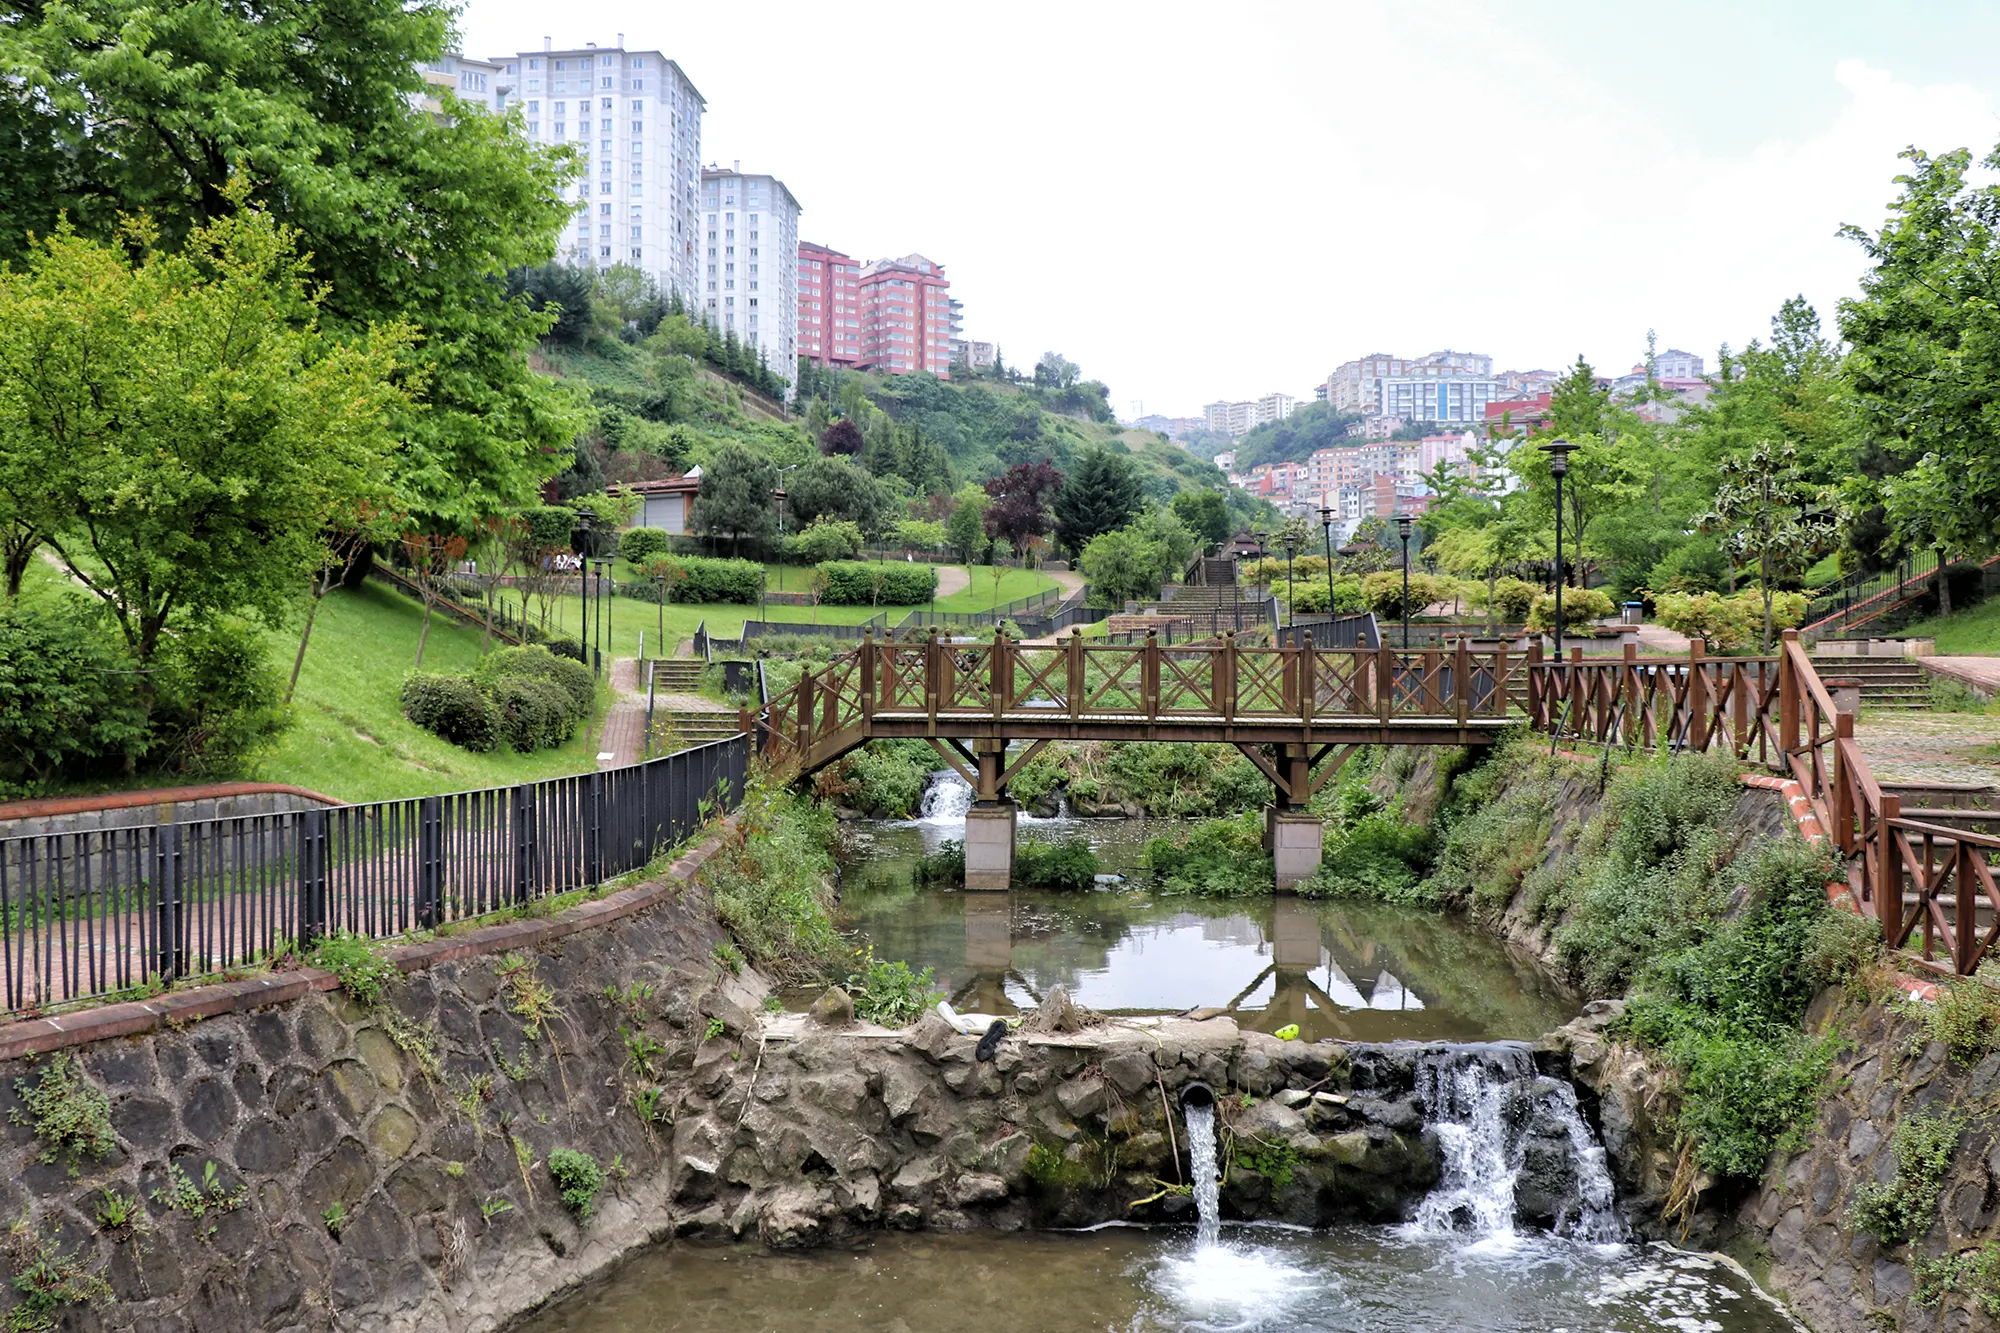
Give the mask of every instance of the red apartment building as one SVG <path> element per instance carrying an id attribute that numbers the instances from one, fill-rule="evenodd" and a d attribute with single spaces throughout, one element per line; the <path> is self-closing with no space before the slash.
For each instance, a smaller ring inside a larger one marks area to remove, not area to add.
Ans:
<path id="1" fill-rule="evenodd" d="M 892 374 L 927 371 L 941 378 L 949 378 L 950 342 L 957 331 L 944 268 L 915 253 L 898 259 L 877 260 L 863 267 L 861 276 L 862 320 L 861 366 Z"/>
<path id="2" fill-rule="evenodd" d="M 798 256 L 798 344 L 800 354 L 823 366 L 855 366 L 861 363 L 864 322 L 860 263 L 851 257 L 822 245 L 801 241 Z"/>

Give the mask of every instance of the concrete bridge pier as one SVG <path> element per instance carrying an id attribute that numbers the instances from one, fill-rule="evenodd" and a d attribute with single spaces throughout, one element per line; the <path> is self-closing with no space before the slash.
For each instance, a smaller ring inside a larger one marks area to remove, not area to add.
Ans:
<path id="1" fill-rule="evenodd" d="M 1322 858 L 1324 827 L 1320 819 L 1304 807 L 1273 803 L 1266 806 L 1266 845 L 1272 856 L 1276 888 L 1281 892 L 1294 889 L 1318 870 Z"/>
<path id="2" fill-rule="evenodd" d="M 977 778 L 974 801 L 966 813 L 965 856 L 965 887 L 969 890 L 1007 890 L 1011 884 L 1018 807 L 1006 792 L 1004 784 L 1006 743 L 998 740 L 976 741 Z"/>

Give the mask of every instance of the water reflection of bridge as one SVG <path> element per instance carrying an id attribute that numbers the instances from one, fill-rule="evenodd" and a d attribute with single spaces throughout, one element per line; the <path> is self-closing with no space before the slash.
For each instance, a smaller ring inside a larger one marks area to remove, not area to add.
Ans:
<path id="1" fill-rule="evenodd" d="M 1307 1040 L 1329 1037 L 1368 1039 L 1399 1035 L 1396 1017 L 1426 1010 L 1420 980 L 1410 980 L 1410 966 L 1388 947 L 1376 941 L 1344 939 L 1329 927 L 1316 903 L 1281 897 L 1271 901 L 1273 920 L 1269 929 L 1246 916 L 1204 920 L 1202 934 L 1222 939 L 1253 932 L 1265 946 L 1258 952 L 1268 960 L 1256 973 L 1232 982 L 1234 994 L 1216 993 L 1206 1007 L 1233 1017 L 1246 1028 L 1269 1032 L 1294 1024 Z M 960 895 L 965 925 L 965 977 L 949 998 L 962 1011 L 1006 1014 L 1020 1007 L 1009 986 L 1033 1004 L 1044 998 L 1031 978 L 1015 966 L 1015 900 L 1013 894 L 971 893 Z"/>

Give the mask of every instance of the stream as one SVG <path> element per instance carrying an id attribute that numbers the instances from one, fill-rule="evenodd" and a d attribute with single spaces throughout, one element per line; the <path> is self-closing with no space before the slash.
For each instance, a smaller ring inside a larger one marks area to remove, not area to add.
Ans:
<path id="1" fill-rule="evenodd" d="M 1058 983 L 1085 1006 L 1132 1016 L 1213 1007 L 1260 1031 L 1298 1023 L 1302 1038 L 1443 1043 L 1423 1051 L 1417 1078 L 1443 1174 L 1405 1225 L 1314 1230 L 1231 1221 L 1219 1215 L 1215 1106 L 1191 1094 L 1181 1108 L 1198 1224 L 1164 1229 L 1113 1224 L 1079 1232 L 937 1234 L 886 1232 L 820 1251 L 775 1253 L 754 1246 L 673 1244 L 638 1255 L 609 1280 L 525 1322 L 530 1333 L 816 1333 L 859 1329 L 922 1333 L 993 1327 L 1025 1333 L 1213 1331 L 1331 1333 L 1774 1333 L 1799 1327 L 1725 1260 L 1625 1239 L 1603 1153 L 1568 1083 L 1537 1074 L 1525 1043 L 1574 1016 L 1578 1002 L 1527 959 L 1464 924 L 1419 910 L 1282 898 L 1239 901 L 1155 898 L 1144 889 L 1143 844 L 1172 822 L 1022 818 L 1020 837 L 1088 837 L 1107 871 L 1095 892 L 967 893 L 914 886 L 916 859 L 963 831 L 964 783 L 935 778 L 919 820 L 851 825 L 840 922 L 887 957 L 934 969 L 934 982 L 960 1009 L 1006 1014 L 1029 1008 Z M 1528 1158 L 1555 1151 L 1571 1163 L 1552 1232 L 1516 1227 L 1517 1191 L 1534 1188 Z"/>

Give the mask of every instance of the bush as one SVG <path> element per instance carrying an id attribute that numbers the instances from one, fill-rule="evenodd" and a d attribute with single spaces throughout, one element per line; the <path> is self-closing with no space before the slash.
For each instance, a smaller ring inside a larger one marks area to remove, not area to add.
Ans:
<path id="1" fill-rule="evenodd" d="M 859 525 L 849 520 L 832 519 L 824 516 L 815 519 L 805 530 L 788 536 L 785 542 L 785 555 L 814 566 L 826 561 L 850 558 L 860 551 L 864 538 Z"/>
<path id="2" fill-rule="evenodd" d="M 595 706 L 596 684 L 589 670 L 578 662 L 559 656 L 540 645 L 500 649 L 487 655 L 479 664 L 474 677 L 482 684 L 490 687 L 502 679 L 512 677 L 529 677 L 547 680 L 554 684 L 566 695 L 577 718 L 588 716 Z"/>
<path id="3" fill-rule="evenodd" d="M 1612 615 L 1616 609 L 1610 597 L 1599 589 L 1581 588 L 1565 588 L 1563 594 L 1563 617 L 1565 629 L 1603 619 Z M 1550 630 L 1555 624 L 1554 593 L 1538 593 L 1531 604 L 1526 624 L 1530 630 Z"/>
<path id="4" fill-rule="evenodd" d="M 883 562 L 825 561 L 816 568 L 826 577 L 826 588 L 821 601 L 833 605 L 911 605 L 924 603 L 935 596 L 937 580 L 932 567 L 910 563 Z"/>
<path id="5" fill-rule="evenodd" d="M 654 557 L 668 554 L 671 549 L 671 535 L 664 528 L 636 527 L 623 532 L 619 542 L 618 555 L 633 567 L 641 566 Z"/>
<path id="6" fill-rule="evenodd" d="M 569 695 L 554 681 L 544 677 L 512 675 L 494 681 L 489 691 L 493 707 L 497 710 L 501 733 L 517 752 L 526 753 L 541 749 L 556 748 L 570 740 L 579 719 Z"/>
<path id="7" fill-rule="evenodd" d="M 1937 1207 L 1943 1184 L 1967 1121 L 1961 1113 L 1933 1110 L 1907 1115 L 1897 1126 L 1892 1144 L 1897 1164 L 1895 1176 L 1888 1184 L 1868 1182 L 1856 1192 L 1848 1218 L 1857 1229 L 1869 1232 L 1885 1244 L 1894 1245 L 1915 1240 L 1928 1233 L 1937 1220 Z"/>
<path id="8" fill-rule="evenodd" d="M 921 856 L 913 869 L 913 882 L 920 887 L 958 887 L 963 885 L 965 872 L 965 857 L 963 843 L 957 840 L 944 840 L 936 851 Z"/>
<path id="9" fill-rule="evenodd" d="M 837 789 L 821 792 L 836 797 L 866 814 L 889 818 L 909 818 L 919 810 L 926 785 L 938 762 L 936 755 L 923 741 L 911 739 L 877 740 L 846 756 L 839 767 Z"/>
<path id="10" fill-rule="evenodd" d="M 863 957 L 859 970 L 848 977 L 845 987 L 852 998 L 856 1017 L 887 1027 L 904 1027 L 914 1022 L 942 996 L 942 992 L 930 989 L 934 969 L 927 967 L 915 974 L 904 961 L 878 960 L 871 949 Z"/>
<path id="11" fill-rule="evenodd" d="M 153 660 L 152 680 L 155 692 L 147 757 L 154 766 L 181 773 L 212 775 L 233 770 L 264 747 L 285 729 L 289 721 L 283 702 L 283 679 L 269 661 L 261 637 L 234 622 L 213 621 L 183 628 L 179 634 L 164 640 Z"/>
<path id="12" fill-rule="evenodd" d="M 738 833 L 703 865 L 698 878 L 710 891 L 717 915 L 760 971 L 779 984 L 826 980 L 834 962 L 849 953 L 831 921 L 836 867 L 828 850 L 836 834 L 837 824 L 829 807 L 795 795 L 754 789 L 739 811 Z"/>
<path id="13" fill-rule="evenodd" d="M 1145 860 L 1155 875 L 1158 892 L 1172 895 L 1238 897 L 1269 893 L 1273 887 L 1273 866 L 1262 845 L 1263 817 L 1254 811 L 1230 818 L 1209 820 L 1195 826 L 1182 841 L 1156 836 L 1146 844 Z"/>
<path id="14" fill-rule="evenodd" d="M 583 645 L 576 640 L 564 637 L 547 639 L 540 645 L 555 655 L 582 664 L 585 660 L 585 651 Z"/>
<path id="15" fill-rule="evenodd" d="M 1422 893 L 1425 899 L 1450 907 L 1466 907 L 1487 917 L 1503 914 L 1547 849 L 1562 786 L 1559 766 L 1536 737 L 1526 736 L 1503 743 L 1489 759 L 1458 777 L 1436 819 L 1442 845 Z"/>
<path id="16" fill-rule="evenodd" d="M 102 609 L 80 596 L 65 592 L 49 597 L 0 600 L 0 796 L 10 785 L 46 783 L 77 776 L 98 763 L 108 764 L 141 747 L 146 732 L 144 711 L 134 693 L 130 657 Z"/>
<path id="17" fill-rule="evenodd" d="M 1093 888 L 1100 869 L 1099 859 L 1087 840 L 1080 836 L 1073 836 L 1060 842 L 1021 840 L 1016 847 L 1013 879 L 1019 885 L 1030 888 L 1064 891 L 1083 891 Z"/>
<path id="18" fill-rule="evenodd" d="M 1473 595 L 1473 606 L 1495 612 L 1501 621 L 1512 624 L 1525 624 L 1540 592 L 1533 584 L 1517 578 L 1495 580 L 1490 596 L 1484 582 L 1478 583 Z"/>
<path id="19" fill-rule="evenodd" d="M 1361 580 L 1360 591 L 1366 607 L 1378 616 L 1400 620 L 1404 613 L 1404 574 L 1399 570 L 1371 573 Z M 1455 581 L 1413 571 L 1408 575 L 1409 615 L 1421 615 L 1430 605 L 1453 600 L 1456 590 Z"/>
<path id="20" fill-rule="evenodd" d="M 588 1222 L 595 1210 L 595 1199 L 606 1181 L 603 1170 L 592 1155 L 572 1149 L 555 1149 L 548 1156 L 548 1170 L 560 1192 L 561 1202 L 574 1213 L 580 1223 Z"/>
<path id="21" fill-rule="evenodd" d="M 1713 650 L 1726 651 L 1741 649 L 1761 640 L 1764 610 L 1761 592 L 1753 589 L 1728 596 L 1716 593 L 1664 593 L 1655 598 L 1656 618 L 1663 624 L 1690 637 L 1702 637 Z M 1804 593 L 1779 591 L 1772 594 L 1773 632 L 1801 624 L 1808 603 Z"/>
<path id="22" fill-rule="evenodd" d="M 499 743 L 502 722 L 492 700 L 472 677 L 447 673 L 413 672 L 405 679 L 400 696 L 404 715 L 415 725 L 448 742 L 474 752 L 490 752 Z"/>
<path id="23" fill-rule="evenodd" d="M 682 604 L 754 604 L 759 601 L 764 585 L 764 571 L 759 564 L 747 560 L 701 557 L 671 557 L 671 563 L 683 576 L 671 588 L 670 601 Z"/>

